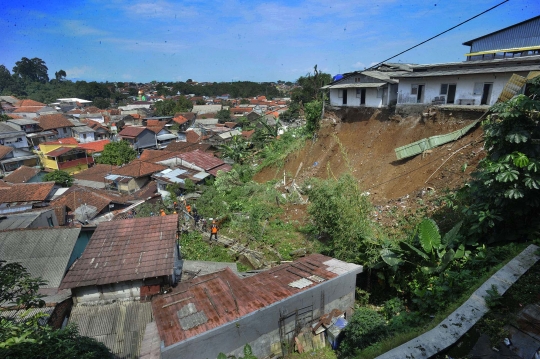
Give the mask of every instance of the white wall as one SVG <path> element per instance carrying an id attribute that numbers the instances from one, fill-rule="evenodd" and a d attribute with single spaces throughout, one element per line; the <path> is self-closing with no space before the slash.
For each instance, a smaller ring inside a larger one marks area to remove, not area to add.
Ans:
<path id="1" fill-rule="evenodd" d="M 83 133 L 77 133 L 76 136 L 75 136 L 79 143 L 84 143 L 93 142 L 95 141 L 94 132 L 89 132 L 91 133 L 85 133 L 86 135 L 86 139 L 83 138 Z M 75 131 L 74 134 L 76 133 Z"/>
<path id="2" fill-rule="evenodd" d="M 15 148 L 19 148 L 28 149 L 29 145 L 25 134 L 20 134 L 18 135 L 17 135 L 12 136 L 14 137 L 4 138 L 0 140 L 0 144 L 11 147 Z"/>
<path id="3" fill-rule="evenodd" d="M 378 108 L 383 107 L 382 97 L 380 98 L 377 97 L 377 88 L 365 88 L 366 92 L 365 100 L 366 103 L 362 105 L 360 103 L 360 94 L 356 95 L 356 88 L 347 88 L 347 103 L 345 106 L 343 103 L 343 99 L 339 94 L 341 89 L 330 89 L 330 105 L 334 106 L 347 107 L 373 107 Z"/>
<path id="4" fill-rule="evenodd" d="M 91 286 L 76 288 L 72 289 L 73 299 L 75 304 L 102 300 L 125 299 L 140 299 L 140 287 L 144 285 L 141 279 L 137 281 L 130 281 L 100 286 L 99 290 L 97 286 Z"/>
<path id="5" fill-rule="evenodd" d="M 424 84 L 424 104 L 431 104 L 434 98 L 440 96 L 441 83 L 456 84 L 456 92 L 454 104 L 459 104 L 459 99 L 475 99 L 474 105 L 480 105 L 482 96 L 481 94 L 473 95 L 475 83 L 493 83 L 489 105 L 494 105 L 503 88 L 512 75 L 511 73 L 497 73 L 495 74 L 482 74 L 451 76 L 428 77 L 422 78 L 401 78 L 398 87 L 398 104 L 405 104 L 416 103 L 416 95 L 411 95 L 411 89 L 413 84 Z"/>

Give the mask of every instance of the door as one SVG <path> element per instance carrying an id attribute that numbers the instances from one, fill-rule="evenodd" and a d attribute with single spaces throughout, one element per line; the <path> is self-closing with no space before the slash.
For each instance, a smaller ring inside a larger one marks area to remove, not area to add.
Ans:
<path id="1" fill-rule="evenodd" d="M 424 97 L 424 85 L 418 85 L 417 99 L 417 103 L 423 103 Z"/>
<path id="2" fill-rule="evenodd" d="M 456 87 L 456 84 L 450 84 L 448 87 L 447 102 L 445 103 L 452 104 L 455 102 Z"/>
<path id="3" fill-rule="evenodd" d="M 482 96 L 481 101 L 481 105 L 486 105 L 490 103 L 491 94 L 492 90 L 492 83 L 484 83 Z"/>
<path id="4" fill-rule="evenodd" d="M 346 105 L 347 103 L 347 89 L 343 89 L 342 92 L 343 90 L 343 105 Z"/>

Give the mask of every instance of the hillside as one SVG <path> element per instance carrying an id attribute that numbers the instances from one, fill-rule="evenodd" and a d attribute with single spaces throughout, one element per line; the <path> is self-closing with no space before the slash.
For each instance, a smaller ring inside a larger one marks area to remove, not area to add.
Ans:
<path id="1" fill-rule="evenodd" d="M 482 112 L 454 113 L 446 111 L 439 113 L 432 112 L 428 116 L 416 115 L 402 117 L 375 110 L 365 110 L 326 112 L 316 141 L 307 141 L 303 149 L 289 156 L 283 169 L 267 168 L 258 173 L 254 178 L 260 182 L 276 178 L 282 180 L 285 171 L 288 183 L 297 172 L 296 181 L 299 184 L 311 177 L 326 178 L 329 174 L 338 177 L 348 170 L 347 160 L 353 174 L 358 179 L 363 190 L 370 193 L 370 198 L 375 205 L 383 205 L 399 199 L 418 196 L 424 190 L 433 188 L 437 194 L 447 188 L 456 188 L 469 179 L 470 174 L 484 155 L 482 136 L 482 129 L 478 126 L 460 139 L 429 151 L 425 154 L 398 161 L 393 149 L 430 136 L 448 133 L 466 126 L 471 120 L 479 117 Z M 451 156 L 456 150 L 466 147 Z"/>

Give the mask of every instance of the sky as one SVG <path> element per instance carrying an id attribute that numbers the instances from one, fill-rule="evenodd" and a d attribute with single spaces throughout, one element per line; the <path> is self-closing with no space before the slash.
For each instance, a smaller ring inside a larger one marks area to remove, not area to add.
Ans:
<path id="1" fill-rule="evenodd" d="M 23 57 L 32 58 L 37 57 L 45 61 L 52 79 L 59 69 L 66 71 L 68 79 L 100 82 L 195 81 L 227 82 L 234 81 L 292 81 L 312 71 L 314 66 L 332 75 L 360 70 L 386 59 L 459 23 L 497 4 L 503 0 L 446 0 L 442 1 L 396 0 L 335 0 L 283 1 L 197 0 L 183 1 L 161 0 L 77 0 L 12 0 L 4 2 L 0 14 L 0 62 L 10 70 Z M 463 61 L 469 49 L 461 43 L 540 15 L 540 0 L 511 0 L 497 8 L 391 61 L 409 63 L 434 63 Z"/>

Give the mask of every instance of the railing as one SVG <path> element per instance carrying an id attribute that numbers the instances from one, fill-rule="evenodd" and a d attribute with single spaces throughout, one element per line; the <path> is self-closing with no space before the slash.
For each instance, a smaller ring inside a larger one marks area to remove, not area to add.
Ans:
<path id="1" fill-rule="evenodd" d="M 94 159 L 92 157 L 88 157 L 86 158 L 81 158 L 69 161 L 63 162 L 58 162 L 58 167 L 60 170 L 77 166 L 79 165 L 90 164 L 94 163 Z"/>

